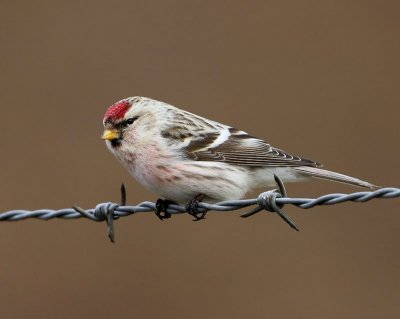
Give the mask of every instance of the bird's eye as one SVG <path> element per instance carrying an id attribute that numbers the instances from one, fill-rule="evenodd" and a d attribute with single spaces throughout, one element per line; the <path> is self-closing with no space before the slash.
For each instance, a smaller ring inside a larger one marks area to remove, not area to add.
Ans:
<path id="1" fill-rule="evenodd" d="M 133 118 L 129 118 L 126 120 L 126 124 L 129 125 L 133 124 L 134 122 L 137 118 L 138 117 L 131 117 Z"/>

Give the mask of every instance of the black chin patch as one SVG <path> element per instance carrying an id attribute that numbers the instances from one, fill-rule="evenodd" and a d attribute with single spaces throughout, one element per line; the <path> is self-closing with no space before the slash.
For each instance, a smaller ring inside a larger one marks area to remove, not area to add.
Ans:
<path id="1" fill-rule="evenodd" d="M 114 147 L 119 147 L 121 145 L 122 139 L 114 139 L 110 141 L 110 142 L 113 148 Z"/>

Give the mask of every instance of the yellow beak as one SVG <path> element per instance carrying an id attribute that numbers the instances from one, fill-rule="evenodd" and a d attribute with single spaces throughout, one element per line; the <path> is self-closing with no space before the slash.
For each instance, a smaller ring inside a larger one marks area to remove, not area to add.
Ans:
<path id="1" fill-rule="evenodd" d="M 108 129 L 104 131 L 102 136 L 101 137 L 102 139 L 107 140 L 113 140 L 118 139 L 120 138 L 120 134 L 118 130 L 112 129 Z"/>

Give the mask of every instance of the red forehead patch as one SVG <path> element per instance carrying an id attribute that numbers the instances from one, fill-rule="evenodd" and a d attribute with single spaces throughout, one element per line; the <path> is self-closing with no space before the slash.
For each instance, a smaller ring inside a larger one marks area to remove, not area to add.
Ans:
<path id="1" fill-rule="evenodd" d="M 118 102 L 109 107 L 105 114 L 104 119 L 105 120 L 115 120 L 123 118 L 124 116 L 131 106 L 131 104 L 127 101 L 122 101 Z"/>

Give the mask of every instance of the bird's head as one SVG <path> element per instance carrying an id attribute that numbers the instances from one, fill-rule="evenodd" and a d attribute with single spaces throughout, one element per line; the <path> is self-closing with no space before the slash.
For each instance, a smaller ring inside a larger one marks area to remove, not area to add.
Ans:
<path id="1" fill-rule="evenodd" d="M 143 138 L 151 130 L 151 126 L 155 126 L 151 119 L 153 118 L 151 108 L 145 106 L 149 103 L 149 99 L 138 97 L 131 97 L 119 101 L 109 107 L 105 114 L 103 121 L 104 131 L 102 137 L 106 142 L 108 147 L 112 149 L 116 149 L 127 143 L 132 144 Z"/>

